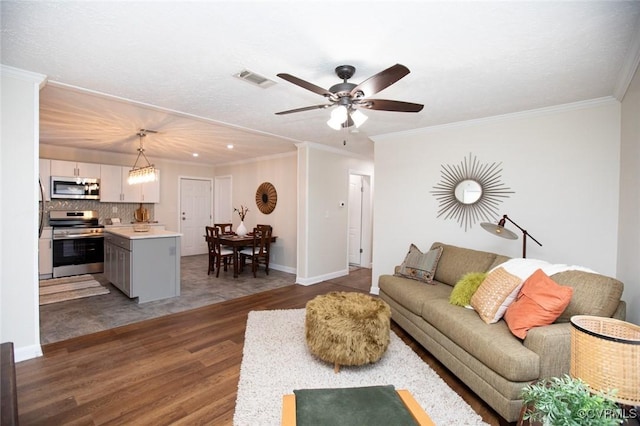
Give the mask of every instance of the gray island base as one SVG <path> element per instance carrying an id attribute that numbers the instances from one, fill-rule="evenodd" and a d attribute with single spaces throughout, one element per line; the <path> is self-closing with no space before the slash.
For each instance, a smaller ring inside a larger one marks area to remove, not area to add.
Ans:
<path id="1" fill-rule="evenodd" d="M 130 228 L 105 229 L 105 250 L 104 275 L 111 283 L 130 298 L 137 298 L 137 303 L 142 303 L 174 297 L 180 295 L 180 240 L 181 234 L 175 232 L 151 228 L 148 232 L 137 232 Z"/>

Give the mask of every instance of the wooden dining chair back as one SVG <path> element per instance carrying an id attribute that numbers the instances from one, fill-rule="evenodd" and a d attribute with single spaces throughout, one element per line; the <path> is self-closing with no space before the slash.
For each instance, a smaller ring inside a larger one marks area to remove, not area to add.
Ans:
<path id="1" fill-rule="evenodd" d="M 242 267 L 244 265 L 247 259 L 251 258 L 252 271 L 255 278 L 257 275 L 257 270 L 260 263 L 265 264 L 265 271 L 268 276 L 269 272 L 269 263 L 270 245 L 272 237 L 272 227 L 269 225 L 258 225 L 253 230 L 253 243 L 251 248 L 247 248 L 240 251 L 241 265 Z"/>
<path id="2" fill-rule="evenodd" d="M 219 277 L 220 268 L 223 266 L 226 272 L 230 258 L 233 263 L 233 251 L 220 245 L 219 234 L 219 228 L 215 227 L 205 226 L 206 236 L 206 240 L 208 245 L 209 257 L 208 275 L 215 270 L 216 272 L 216 277 Z"/>
<path id="3" fill-rule="evenodd" d="M 222 234 L 233 234 L 232 223 L 217 223 L 213 226 L 219 229 L 219 233 Z"/>

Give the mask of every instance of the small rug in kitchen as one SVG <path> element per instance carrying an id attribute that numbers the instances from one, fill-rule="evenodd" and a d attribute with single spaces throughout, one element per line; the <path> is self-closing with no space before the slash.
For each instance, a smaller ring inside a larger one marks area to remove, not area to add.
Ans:
<path id="1" fill-rule="evenodd" d="M 40 305 L 45 305 L 70 300 L 106 294 L 110 293 L 109 289 L 104 287 L 90 274 L 81 275 L 44 280 L 40 280 L 39 285 Z"/>

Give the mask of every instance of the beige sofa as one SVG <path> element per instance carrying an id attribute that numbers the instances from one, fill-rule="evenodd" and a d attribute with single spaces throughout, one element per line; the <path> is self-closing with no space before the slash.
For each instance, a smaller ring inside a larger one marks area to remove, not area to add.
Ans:
<path id="1" fill-rule="evenodd" d="M 537 379 L 568 374 L 570 366 L 570 316 L 579 314 L 613 317 L 624 320 L 626 305 L 621 299 L 623 284 L 619 281 L 602 275 L 575 270 L 556 273 L 550 277 L 559 284 L 574 287 L 571 303 L 553 325 L 531 328 L 524 340 L 514 337 L 503 319 L 494 324 L 486 324 L 474 310 L 449 304 L 449 296 L 456 282 L 467 272 L 485 272 L 509 259 L 505 256 L 438 243 L 433 243 L 432 248 L 442 246 L 443 250 L 435 272 L 433 285 L 394 275 L 382 275 L 379 279 L 379 296 L 391 306 L 393 320 L 413 337 L 508 422 L 517 420 L 521 407 L 520 393 L 523 386 Z"/>

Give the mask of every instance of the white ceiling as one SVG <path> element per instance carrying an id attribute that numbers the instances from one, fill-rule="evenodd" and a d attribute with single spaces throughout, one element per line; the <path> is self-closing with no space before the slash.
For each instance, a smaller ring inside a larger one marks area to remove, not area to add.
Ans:
<path id="1" fill-rule="evenodd" d="M 137 129 L 144 128 L 160 131 L 144 139 L 148 156 L 216 164 L 296 150 L 294 143 L 307 141 L 330 145 L 371 157 L 373 150 L 372 136 L 609 96 L 621 98 L 640 59 L 640 1 L 534 2 L 307 1 L 172 1 L 108 2 L 104 1 L 20 2 L 2 0 L 2 64 L 47 75 L 49 83 L 41 93 L 41 143 L 135 154 L 138 143 Z M 417 114 L 364 110 L 370 119 L 356 132 L 331 130 L 326 124 L 330 111 L 316 110 L 276 117 L 276 111 L 326 103 L 323 97 L 278 78 L 276 73 L 288 73 L 326 89 L 340 81 L 333 71 L 337 65 L 350 64 L 358 68 L 351 82 L 358 83 L 398 62 L 408 67 L 412 73 L 373 97 L 425 104 L 425 108 Z M 273 80 L 277 84 L 264 89 L 232 77 L 245 68 Z"/>

